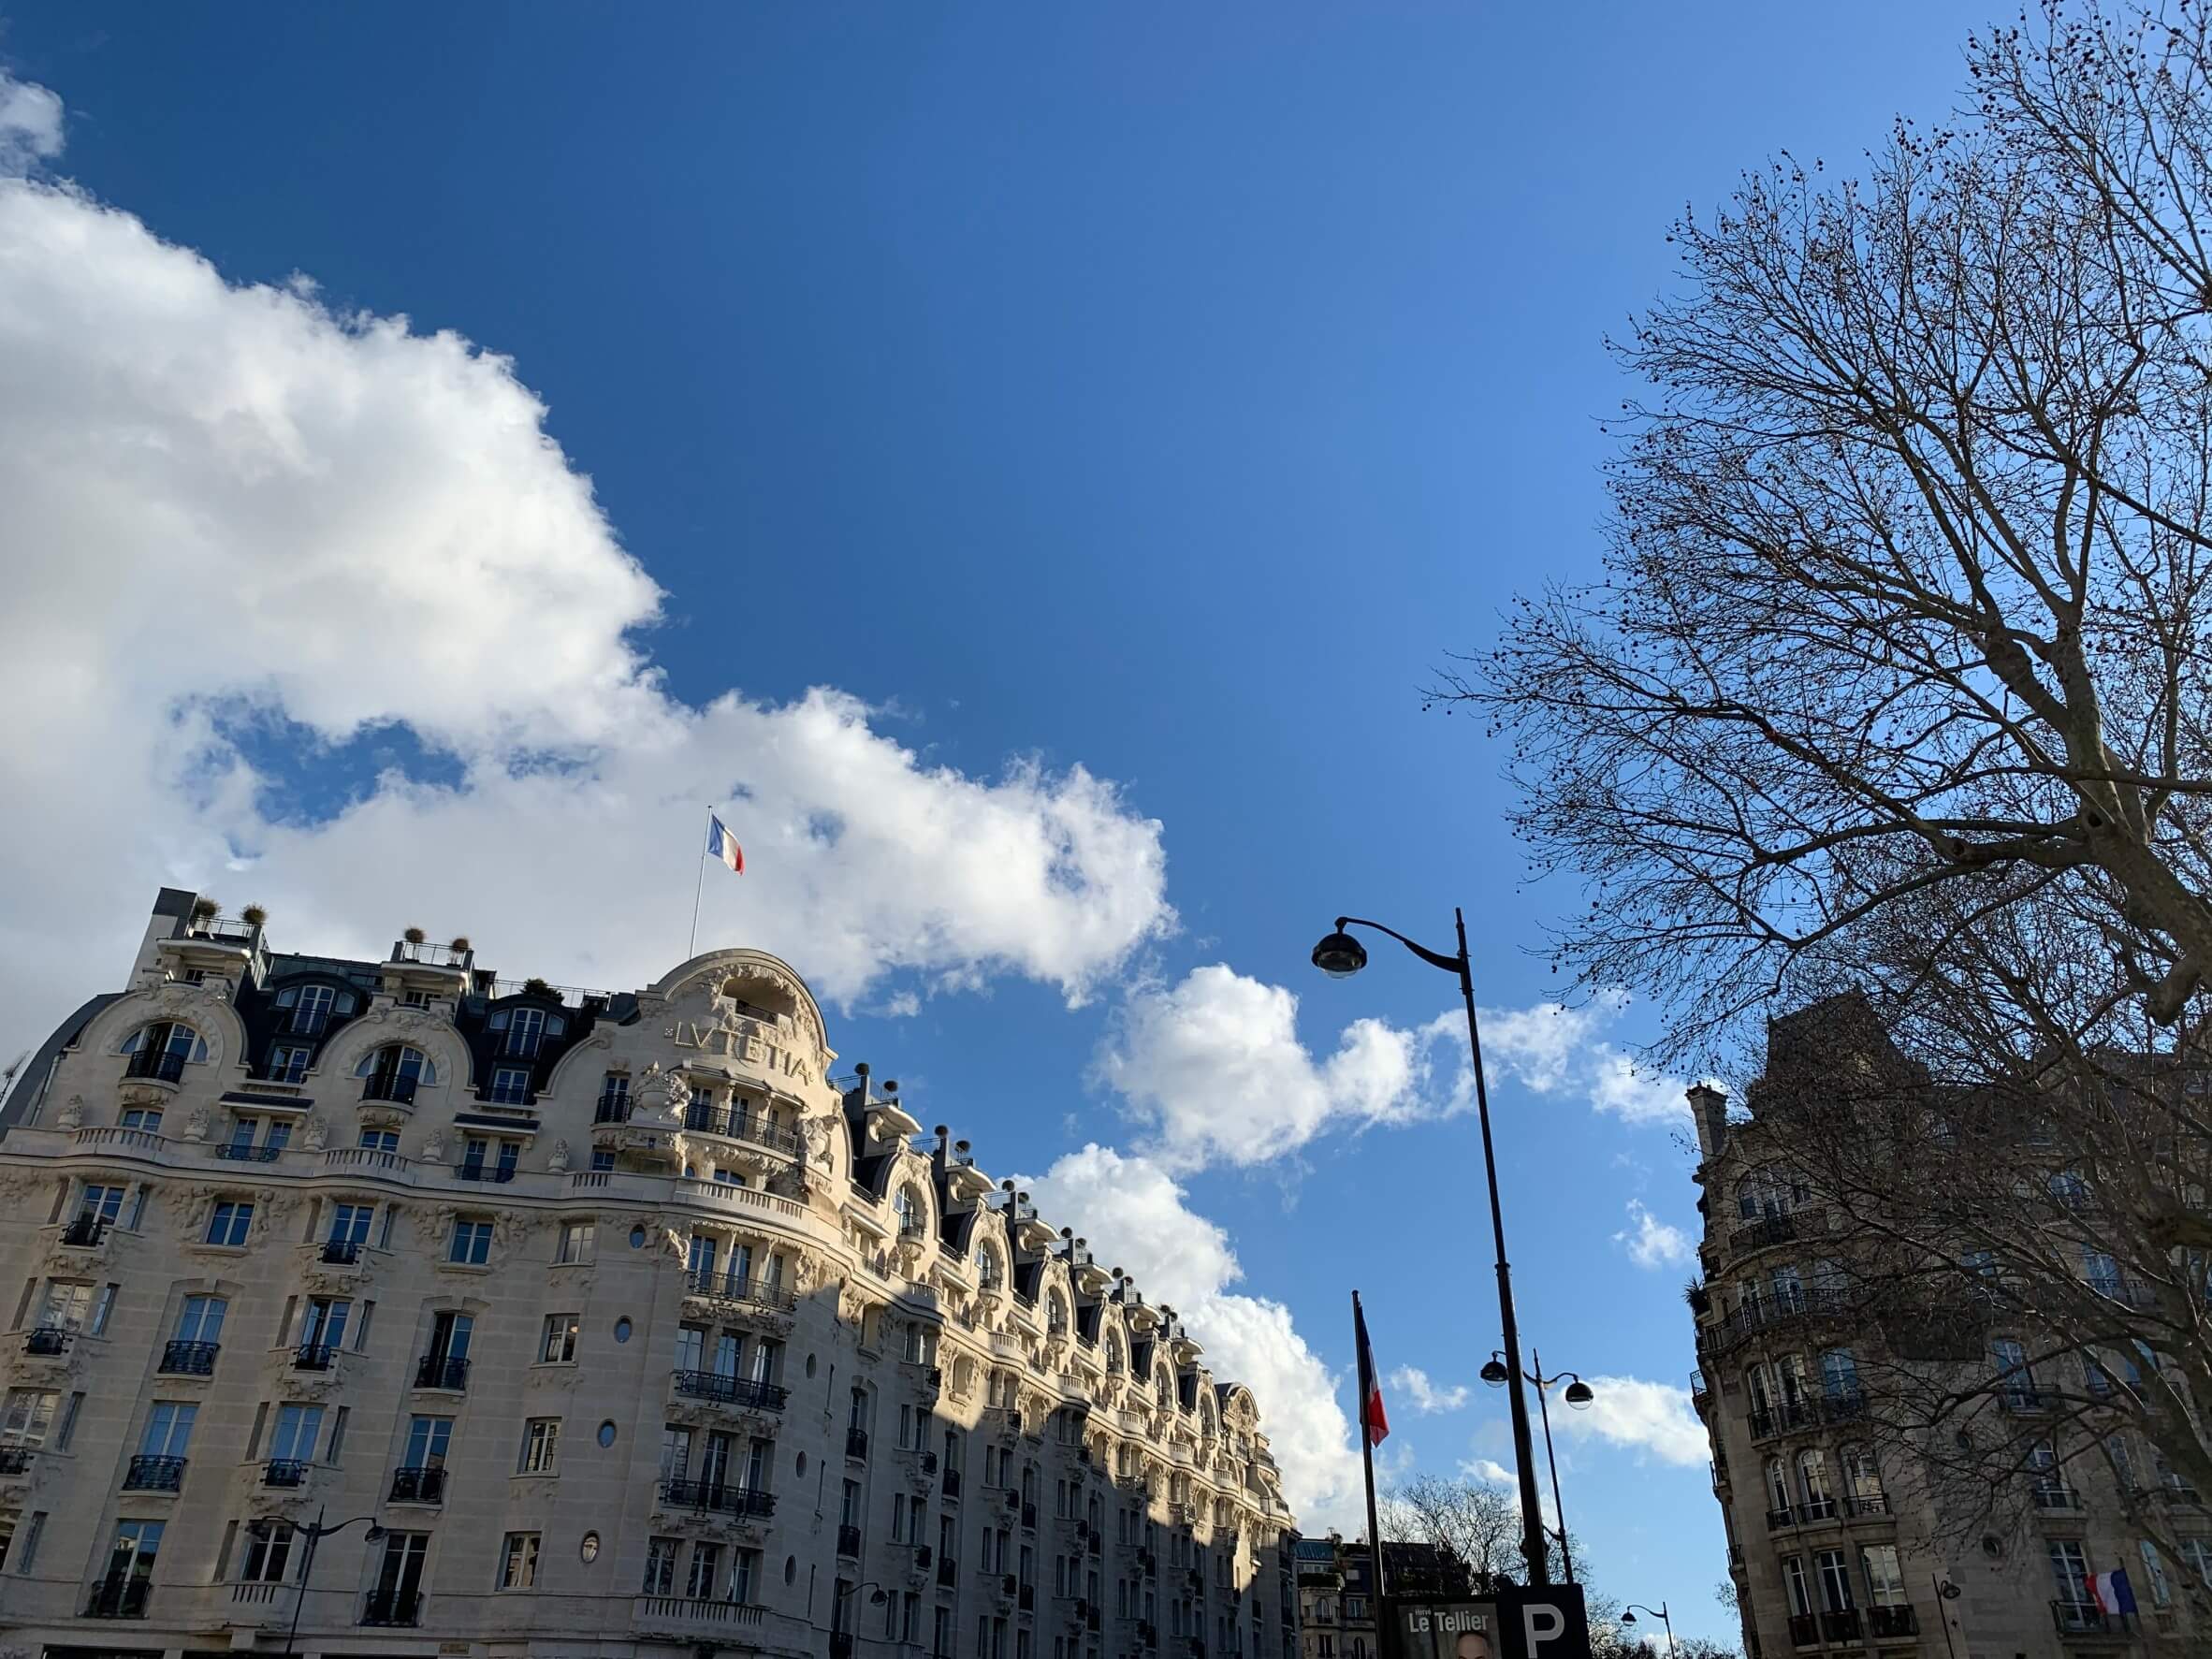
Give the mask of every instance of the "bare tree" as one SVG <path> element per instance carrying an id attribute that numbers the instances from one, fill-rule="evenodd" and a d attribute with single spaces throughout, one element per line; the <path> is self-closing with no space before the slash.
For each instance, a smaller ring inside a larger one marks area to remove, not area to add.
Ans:
<path id="1" fill-rule="evenodd" d="M 1590 910 L 1557 935 L 1559 961 L 1592 987 L 1630 983 L 1668 997 L 1681 1049 L 1723 1037 L 1739 1020 L 1856 975 L 1891 908 L 1939 891 L 1965 926 L 2016 905 L 2045 906 L 2108 971 L 2090 1003 L 2132 996 L 2161 1025 L 2182 1017 L 2212 968 L 2212 740 L 2205 706 L 2212 489 L 2212 42 L 2194 10 L 2177 23 L 2099 16 L 1972 43 L 1979 115 L 1953 130 L 1900 124 L 1857 182 L 1786 158 L 1748 178 L 1723 211 L 1675 225 L 1684 292 L 1644 314 L 1615 353 L 1652 390 L 1625 408 L 1604 580 L 1521 601 L 1493 652 L 1448 677 L 1438 694 L 1479 705 L 1511 738 L 1519 826 L 1542 869 L 1572 872 L 1594 885 Z"/>
<path id="2" fill-rule="evenodd" d="M 1426 1545 L 1465 1567 L 1477 1593 L 1504 1579 L 1517 1579 L 1521 1567 L 1521 1531 L 1518 1507 L 1513 1493 L 1506 1488 L 1470 1478 L 1449 1479 L 1424 1474 L 1378 1496 L 1376 1513 L 1386 1539 Z"/>

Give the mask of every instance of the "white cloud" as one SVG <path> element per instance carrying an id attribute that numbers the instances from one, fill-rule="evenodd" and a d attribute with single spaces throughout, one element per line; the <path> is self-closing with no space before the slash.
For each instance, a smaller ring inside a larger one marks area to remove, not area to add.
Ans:
<path id="1" fill-rule="evenodd" d="M 1517 1484 L 1514 1473 L 1492 1459 L 1479 1456 L 1463 1463 L 1459 1467 L 1466 1476 L 1492 1485 L 1513 1487 Z"/>
<path id="2" fill-rule="evenodd" d="M 1184 1190 L 1161 1162 L 1093 1144 L 1059 1158 L 1045 1175 L 1017 1178 L 1031 1194 L 1041 1216 L 1089 1239 L 1100 1262 L 1128 1271 L 1149 1301 L 1172 1304 L 1207 1352 L 1205 1361 L 1218 1380 L 1243 1382 L 1252 1389 L 1283 1477 L 1285 1497 L 1305 1531 L 1336 1526 L 1349 1533 L 1361 1525 L 1361 1474 L 1348 1418 L 1328 1368 L 1293 1327 L 1289 1312 L 1280 1302 L 1229 1291 L 1243 1273 L 1224 1230 L 1188 1208 Z"/>
<path id="3" fill-rule="evenodd" d="M 1174 986 L 1145 985 L 1132 992 L 1099 1056 L 1097 1073 L 1155 1133 L 1146 1150 L 1179 1171 L 1222 1162 L 1250 1166 L 1287 1157 L 1332 1128 L 1398 1123 L 1456 1110 L 1467 1097 L 1463 1080 L 1437 1088 L 1432 1052 L 1449 1028 L 1443 1019 L 1413 1031 L 1368 1018 L 1346 1026 L 1332 1055 L 1317 1061 L 1296 1033 L 1297 996 L 1216 963 L 1195 968 Z"/>
<path id="4" fill-rule="evenodd" d="M 671 699 L 640 643 L 664 602 L 546 428 L 547 411 L 507 359 L 395 318 L 329 312 L 308 283 L 241 288 L 132 217 L 67 188 L 0 178 L 0 562 L 7 570 L 17 717 L 0 728 L 0 825 L 15 877 L 0 934 L 0 988 L 10 1054 L 90 992 L 115 986 L 163 881 L 268 905 L 281 947 L 380 954 L 404 924 L 467 933 L 502 971 L 620 990 L 649 981 L 683 956 L 706 803 L 717 799 L 749 853 L 742 879 L 710 871 L 700 943 L 749 942 L 788 955 L 827 997 L 976 986 L 993 975 L 1023 974 L 1081 999 L 1172 925 L 1159 826 L 1080 766 L 1054 772 L 1019 760 L 991 778 L 928 764 L 853 697 L 823 688 L 784 703 L 731 691 L 700 706 Z M 233 741 L 242 727 L 317 747 L 405 726 L 452 763 L 442 786 L 385 776 L 331 822 L 311 824 Z M 0 84 L 0 141 L 35 157 L 59 146 L 59 111 L 43 89 Z"/>
<path id="5" fill-rule="evenodd" d="M 1644 1451 L 1667 1463 L 1692 1467 L 1711 1455 L 1706 1431 L 1695 1413 L 1687 1389 L 1632 1377 L 1594 1375 L 1586 1378 L 1594 1397 L 1589 1408 L 1553 1413 L 1553 1431 Z"/>
<path id="6" fill-rule="evenodd" d="M 1613 1241 L 1623 1245 L 1635 1265 L 1651 1270 L 1685 1265 L 1695 1258 L 1695 1247 L 1684 1230 L 1658 1220 L 1640 1201 L 1631 1199 L 1625 1207 L 1634 1228 L 1613 1234 Z"/>
<path id="7" fill-rule="evenodd" d="M 1439 1390 L 1421 1367 L 1403 1366 L 1391 1372 L 1386 1380 L 1394 1396 L 1402 1398 L 1416 1415 L 1429 1415 L 1458 1410 L 1467 1403 L 1470 1391 L 1464 1384 Z"/>
<path id="8" fill-rule="evenodd" d="M 59 96 L 44 86 L 16 80 L 0 68 L 0 175 L 21 175 L 28 172 L 36 163 L 59 156 L 63 148 L 63 103 Z"/>
<path id="9" fill-rule="evenodd" d="M 1689 1121 L 1685 1082 L 1636 1062 L 1602 1036 L 1628 1006 L 1625 995 L 1610 992 L 1577 1007 L 1548 1002 L 1516 1010 L 1480 1011 L 1487 1075 L 1494 1087 L 1500 1074 L 1538 1094 L 1579 1092 L 1594 1110 L 1613 1114 L 1637 1127 Z"/>

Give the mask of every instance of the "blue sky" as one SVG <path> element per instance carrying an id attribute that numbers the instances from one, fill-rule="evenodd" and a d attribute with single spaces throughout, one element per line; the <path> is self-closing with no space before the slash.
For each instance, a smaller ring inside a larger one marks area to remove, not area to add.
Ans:
<path id="1" fill-rule="evenodd" d="M 833 1039 L 975 1142 L 986 1169 L 1033 1173 L 1074 1213 L 1140 1230 L 1239 1352 L 1307 1377 L 1349 1367 L 1348 1290 L 1363 1289 L 1384 1367 L 1418 1366 L 1447 1403 L 1495 1341 L 1473 1124 L 1455 1113 L 1449 981 L 1393 952 L 1346 984 L 1321 981 L 1305 955 L 1340 909 L 1385 918 L 1440 945 L 1464 903 L 1498 1036 L 1495 1105 L 1524 1331 L 1553 1364 L 1675 1389 L 1692 1363 L 1679 1259 L 1641 1268 L 1619 1235 L 1696 1219 L 1659 1082 L 1611 1069 L 1650 1026 L 1637 1007 L 1548 1018 L 1540 924 L 1574 895 L 1524 887 L 1493 748 L 1474 721 L 1421 711 L 1418 687 L 1449 650 L 1480 648 L 1515 588 L 1594 568 L 1602 415 L 1626 393 L 1600 337 L 1669 284 L 1665 221 L 1782 149 L 1846 167 L 1898 112 L 1947 112 L 1974 9 L 1923 3 L 1841 7 L 41 7 L 0 11 L 0 155 L 32 170 L 0 249 L 0 347 L 32 365 L 0 399 L 20 510 L 0 535 L 50 686 L 84 674 L 84 706 L 23 714 L 0 747 L 21 888 L 0 915 L 11 972 L 10 1054 L 84 993 L 115 983 L 154 884 L 178 880 L 271 904 L 282 945 L 378 948 L 405 923 L 466 929 L 503 971 L 634 984 L 682 955 L 696 807 L 719 797 L 752 864 L 741 883 L 710 870 L 702 939 L 779 949 L 833 997 Z M 1720 1521 L 1671 1398 L 1623 1386 L 1625 1405 L 1562 1445 L 1567 1507 L 1604 1589 L 1676 1608 L 1682 1630 L 1725 1634 Z M 1420 1416 L 1404 1384 L 1388 1452 L 1434 1471 L 1508 1455 L 1496 1395 Z M 1224 1237 L 1243 1276 L 1188 1266 Z"/>

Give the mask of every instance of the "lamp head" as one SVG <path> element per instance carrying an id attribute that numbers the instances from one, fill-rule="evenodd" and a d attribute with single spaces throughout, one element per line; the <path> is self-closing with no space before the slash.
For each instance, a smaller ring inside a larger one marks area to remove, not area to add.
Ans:
<path id="1" fill-rule="evenodd" d="M 888 1601 L 888 1594 L 879 1586 L 871 1593 L 870 1601 L 872 1606 L 884 1606 Z"/>
<path id="2" fill-rule="evenodd" d="M 1581 1409 L 1589 1407 L 1594 1399 L 1594 1392 L 1579 1376 L 1565 1390 L 1563 1396 L 1566 1404 L 1571 1407 Z"/>
<path id="3" fill-rule="evenodd" d="M 1313 964 L 1332 978 L 1349 978 L 1367 965 L 1368 956 L 1362 943 L 1340 928 L 1324 937 L 1314 948 L 1312 958 Z"/>
<path id="4" fill-rule="evenodd" d="M 1623 1626 L 1632 1625 L 1637 1623 L 1636 1615 L 1633 1610 L 1624 1610 L 1621 1615 L 1619 1623 Z"/>
<path id="5" fill-rule="evenodd" d="M 1498 1387 L 1505 1385 L 1509 1380 L 1510 1373 L 1498 1357 L 1493 1355 L 1481 1369 L 1478 1375 L 1481 1380 L 1490 1386 Z"/>
<path id="6" fill-rule="evenodd" d="M 364 1542 L 374 1543 L 383 1540 L 386 1535 L 386 1530 L 383 1525 L 371 1522 L 366 1529 L 364 1535 Z"/>

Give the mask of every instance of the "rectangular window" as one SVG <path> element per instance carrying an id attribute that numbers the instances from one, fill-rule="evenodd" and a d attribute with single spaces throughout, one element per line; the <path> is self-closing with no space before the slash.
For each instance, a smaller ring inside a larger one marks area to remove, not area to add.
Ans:
<path id="1" fill-rule="evenodd" d="M 527 1104 L 529 1100 L 530 1071 L 528 1068 L 502 1066 L 494 1070 L 488 1099 L 493 1102 L 506 1104 Z"/>
<path id="2" fill-rule="evenodd" d="M 206 1236 L 206 1243 L 218 1246 L 240 1247 L 245 1244 L 250 1234 L 254 1215 L 254 1205 L 250 1201 L 217 1201 L 211 1213 Z"/>
<path id="3" fill-rule="evenodd" d="M 290 1031 L 296 1035 L 315 1036 L 323 1031 L 332 1008 L 335 997 L 334 988 L 325 985 L 310 985 L 299 988 L 292 1006 Z"/>
<path id="4" fill-rule="evenodd" d="M 2096 1604 L 2088 1587 L 2088 1568 L 2083 1545 L 2076 1540 L 2055 1540 L 2048 1543 L 2048 1556 L 2057 1600 L 2070 1610 L 2086 1612 L 2094 1609 Z"/>
<path id="5" fill-rule="evenodd" d="M 688 1598 L 697 1600 L 713 1599 L 720 1565 L 720 1545 L 697 1541 L 692 1548 L 685 1594 Z"/>
<path id="6" fill-rule="evenodd" d="M 9 1390 L 0 1404 L 0 1445 L 22 1446 L 36 1448 L 43 1445 L 51 1430 L 61 1398 L 58 1391 L 18 1388 Z"/>
<path id="7" fill-rule="evenodd" d="M 750 1605 L 757 1601 L 761 1555 L 758 1550 L 739 1549 L 735 1553 L 728 1597 L 735 1603 Z"/>
<path id="8" fill-rule="evenodd" d="M 1908 1598 L 1900 1569 L 1898 1551 L 1894 1545 L 1880 1545 L 1862 1548 L 1861 1560 L 1870 1605 L 1878 1608 L 1899 1607 L 1906 1605 Z"/>
<path id="9" fill-rule="evenodd" d="M 366 1243 L 371 1234 L 374 1212 L 371 1205 L 340 1202 L 333 1207 L 328 1241 L 333 1243 L 357 1245 Z"/>
<path id="10" fill-rule="evenodd" d="M 505 1535 L 499 1586 L 501 1590 L 528 1589 L 535 1585 L 541 1535 L 535 1533 L 510 1533 Z"/>
<path id="11" fill-rule="evenodd" d="M 673 1594 L 679 1540 L 676 1537 L 657 1536 L 649 1539 L 642 1593 L 648 1595 L 667 1596 Z"/>
<path id="12" fill-rule="evenodd" d="M 506 1037 L 502 1052 L 510 1057 L 531 1058 L 537 1055 L 546 1028 L 546 1015 L 543 1010 L 532 1008 L 517 1008 L 511 1011 L 506 1025 Z"/>
<path id="13" fill-rule="evenodd" d="M 1783 1557 L 1781 1564 L 1793 1616 L 1809 1617 L 1813 1611 L 1810 1580 L 1801 1557 L 1793 1555 Z"/>
<path id="14" fill-rule="evenodd" d="M 275 1432 L 270 1442 L 269 1455 L 270 1461 L 309 1463 L 314 1460 L 320 1438 L 324 1412 L 321 1404 L 284 1404 L 277 1413 Z"/>
<path id="15" fill-rule="evenodd" d="M 268 1070 L 269 1080 L 288 1084 L 297 1084 L 302 1083 L 308 1070 L 313 1050 L 304 1044 L 279 1043 L 272 1046 L 269 1055 Z"/>
<path id="16" fill-rule="evenodd" d="M 119 1117 L 119 1128 L 148 1132 L 158 1132 L 162 1117 L 162 1112 L 158 1108 L 136 1107 L 124 1109 Z"/>
<path id="17" fill-rule="evenodd" d="M 50 1281 L 45 1301 L 38 1322 L 42 1328 L 76 1333 L 84 1330 L 91 1307 L 92 1288 L 88 1283 Z"/>
<path id="18" fill-rule="evenodd" d="M 542 1362 L 562 1363 L 575 1361 L 580 1328 L 580 1314 L 557 1314 L 546 1317 L 540 1356 Z"/>
<path id="19" fill-rule="evenodd" d="M 593 1222 L 586 1220 L 564 1223 L 560 1231 L 557 1261 L 563 1264 L 591 1261 L 594 1252 L 595 1227 Z"/>
<path id="20" fill-rule="evenodd" d="M 388 1154 L 398 1154 L 400 1146 L 400 1137 L 396 1130 L 366 1128 L 359 1132 L 358 1144 L 361 1149 Z"/>
<path id="21" fill-rule="evenodd" d="M 454 1419 L 449 1417 L 415 1416 L 411 1418 L 404 1466 L 418 1469 L 440 1468 L 444 1466 L 449 1449 Z"/>
<path id="22" fill-rule="evenodd" d="M 374 1585 L 370 1593 L 366 1623 L 410 1623 L 416 1620 L 429 1534 L 388 1532 Z"/>
<path id="23" fill-rule="evenodd" d="M 2154 1608 L 2170 1608 L 2172 1601 L 2171 1586 L 2156 1546 L 2148 1540 L 2139 1540 L 2138 1550 L 2147 1591 Z"/>
<path id="24" fill-rule="evenodd" d="M 144 1456 L 182 1458 L 188 1455 L 188 1447 L 196 1414 L 196 1404 L 188 1402 L 156 1401 L 152 1404 L 142 1434 L 139 1451 Z"/>
<path id="25" fill-rule="evenodd" d="M 127 1189 L 122 1185 L 88 1184 L 83 1187 L 79 1215 L 89 1215 L 105 1223 L 113 1224 L 120 1215 Z"/>
<path id="26" fill-rule="evenodd" d="M 527 1419 L 519 1472 L 538 1474 L 550 1474 L 556 1471 L 561 1419 L 551 1418 Z"/>
<path id="27" fill-rule="evenodd" d="M 283 1521 L 263 1520 L 249 1522 L 246 1531 L 247 1540 L 240 1579 L 251 1582 L 283 1582 L 286 1576 L 294 1546 L 295 1531 L 290 1523 Z"/>
<path id="28" fill-rule="evenodd" d="M 309 1300 L 303 1316 L 299 1346 L 303 1348 L 327 1348 L 335 1351 L 342 1346 L 344 1334 L 352 1314 L 352 1302 L 348 1299 L 315 1297 Z"/>
<path id="29" fill-rule="evenodd" d="M 476 1265 L 488 1263 L 494 1224 L 488 1220 L 471 1220 L 456 1219 L 447 1259 L 451 1262 Z"/>

